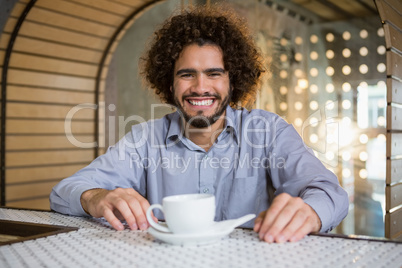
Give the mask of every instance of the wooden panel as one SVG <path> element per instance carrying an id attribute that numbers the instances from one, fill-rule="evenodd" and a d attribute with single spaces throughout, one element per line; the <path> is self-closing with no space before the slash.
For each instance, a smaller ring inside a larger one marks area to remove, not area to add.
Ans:
<path id="1" fill-rule="evenodd" d="M 393 102 L 394 103 L 402 104 L 402 82 L 399 81 L 391 78 L 387 78 L 387 102 L 389 103 Z"/>
<path id="2" fill-rule="evenodd" d="M 402 155 L 402 145 L 401 147 L 402 141 L 402 133 L 387 133 L 387 141 L 390 141 L 386 143 L 387 148 L 386 150 L 387 154 L 387 157 L 394 157 L 400 155 Z"/>
<path id="3" fill-rule="evenodd" d="M 0 68 L 4 67 L 3 66 L 4 59 L 5 53 L 5 51 L 1 50 L 0 51 Z M 0 83 L 1 81 L 1 77 L 0 78 Z M 2 76 L 1 74 L 0 72 L 0 76 Z"/>
<path id="4" fill-rule="evenodd" d="M 324 18 L 328 20 L 338 20 L 345 19 L 345 17 L 341 14 L 335 10 L 329 7 L 328 6 L 317 1 L 309 1 L 307 2 L 303 0 L 303 7 L 309 10 L 318 15 L 322 18 Z"/>
<path id="5" fill-rule="evenodd" d="M 27 17 L 27 20 L 29 20 L 51 25 L 80 32 L 84 32 L 89 34 L 98 36 L 103 37 L 108 37 L 112 36 L 117 27 L 113 27 L 89 21 L 85 19 L 81 19 L 47 10 L 36 7 L 32 8 Z"/>
<path id="6" fill-rule="evenodd" d="M 108 0 L 71 0 L 69 1 L 80 3 L 97 8 L 102 10 L 121 15 L 125 16 L 129 14 L 133 10 L 125 6 L 118 3 L 112 2 Z"/>
<path id="7" fill-rule="evenodd" d="M 68 150 L 36 152 L 8 152 L 6 155 L 6 159 L 7 167 L 20 167 L 33 166 L 55 164 L 60 164 L 79 163 L 92 161 L 94 158 L 94 150 L 90 149 L 85 150 L 81 149 L 79 150 Z"/>
<path id="8" fill-rule="evenodd" d="M 24 134 L 65 134 L 65 121 L 63 120 L 58 121 L 40 120 L 18 120 L 8 119 L 6 123 L 7 134 L 15 133 Z M 71 124 L 73 134 L 92 134 L 95 129 L 95 121 L 75 121 L 73 120 Z"/>
<path id="9" fill-rule="evenodd" d="M 10 38 L 11 35 L 3 32 L 3 33 L 0 34 L 0 48 L 5 50 L 7 48 Z"/>
<path id="10" fill-rule="evenodd" d="M 98 147 L 98 155 L 101 155 L 106 153 L 107 149 L 104 147 Z"/>
<path id="11" fill-rule="evenodd" d="M 7 99 L 14 101 L 27 101 L 38 102 L 47 103 L 45 102 L 54 103 L 71 104 L 75 105 L 79 103 L 94 103 L 95 97 L 93 93 L 65 91 L 61 90 L 43 89 L 26 87 L 14 86 L 9 85 L 7 88 Z"/>
<path id="12" fill-rule="evenodd" d="M 402 208 L 399 209 L 391 213 L 387 212 L 385 216 L 385 235 L 387 238 L 391 238 L 393 239 L 398 238 L 398 240 L 401 240 L 402 236 Z"/>
<path id="13" fill-rule="evenodd" d="M 372 15 L 371 11 L 367 9 L 357 1 L 343 0 L 326 0 L 337 6 L 341 9 L 347 11 L 353 11 L 353 15 L 357 17 L 370 16 Z"/>
<path id="14" fill-rule="evenodd" d="M 402 80 L 402 56 L 393 51 L 387 51 L 386 59 L 387 63 L 387 75 L 398 78 L 400 80 Z"/>
<path id="15" fill-rule="evenodd" d="M 46 197 L 46 198 L 35 199 L 23 201 L 11 202 L 7 202 L 6 205 L 10 207 L 23 208 L 36 209 L 49 210 L 50 208 L 49 198 Z"/>
<path id="16" fill-rule="evenodd" d="M 386 211 L 390 211 L 391 209 L 396 207 L 400 205 L 402 205 L 402 183 L 401 183 L 390 186 L 386 186 Z"/>
<path id="17" fill-rule="evenodd" d="M 391 25 L 387 23 L 386 22 L 383 26 L 386 34 L 385 35 L 386 47 L 387 49 L 391 49 L 392 48 L 397 50 L 402 53 L 402 33 L 400 32 L 395 28 Z"/>
<path id="18" fill-rule="evenodd" d="M 372 8 L 374 10 L 376 10 L 377 9 L 375 4 L 373 0 L 358 0 L 361 2 Z"/>
<path id="19" fill-rule="evenodd" d="M 73 165 L 59 166 L 37 167 L 26 168 L 6 169 L 6 176 L 8 184 L 18 183 L 33 182 L 47 180 L 54 180 L 66 178 L 72 175 L 90 163 L 86 163 Z"/>
<path id="20" fill-rule="evenodd" d="M 10 14 L 10 18 L 11 17 L 17 18 L 20 17 L 24 10 L 26 6 L 26 3 L 21 3 L 21 1 L 16 3 L 14 4 L 16 5 L 14 5 L 12 10 Z"/>
<path id="21" fill-rule="evenodd" d="M 400 13 L 402 13 L 402 2 L 399 0 L 383 0 L 386 2 L 396 10 Z"/>
<path id="22" fill-rule="evenodd" d="M 5 55 L 5 51 L 4 50 L 0 50 L 0 66 L 4 65 L 3 64 Z"/>
<path id="23" fill-rule="evenodd" d="M 390 185 L 395 183 L 402 182 L 402 159 L 396 159 L 390 160 L 392 159 L 387 159 L 386 169 L 387 168 L 386 184 Z"/>
<path id="24" fill-rule="evenodd" d="M 52 74 L 27 71 L 24 71 L 10 68 L 8 71 L 8 83 L 14 84 L 44 87 L 61 88 L 66 89 L 89 90 L 94 90 L 95 86 L 95 79 L 78 77 L 63 75 Z"/>
<path id="25" fill-rule="evenodd" d="M 18 2 L 16 3 L 15 4 L 11 13 L 10 16 L 15 17 L 20 17 L 20 16 L 23 12 L 26 6 L 26 4 Z"/>
<path id="26" fill-rule="evenodd" d="M 383 21 L 387 21 L 396 26 L 397 28 L 402 29 L 402 22 L 400 14 L 390 5 L 384 1 L 382 1 L 376 0 L 377 7 L 381 18 Z"/>
<path id="27" fill-rule="evenodd" d="M 25 21 L 19 32 L 19 35 L 22 35 L 46 40 L 59 42 L 78 46 L 85 47 L 97 50 L 102 50 L 107 46 L 108 40 L 104 38 L 90 36 L 86 34 L 76 33 L 68 30 L 64 30 L 49 26 L 45 25 L 38 24 L 33 22 Z"/>
<path id="28" fill-rule="evenodd" d="M 58 58 L 73 60 L 81 62 L 98 63 L 102 56 L 102 52 L 82 48 L 72 47 L 67 45 L 63 45 L 54 43 L 50 43 L 45 41 L 36 40 L 24 37 L 17 37 L 14 46 L 14 51 L 19 52 L 23 52 L 41 55 Z M 4 46 L 6 47 L 8 43 Z"/>
<path id="29" fill-rule="evenodd" d="M 27 184 L 17 185 L 10 185 L 6 184 L 6 202 L 8 202 L 14 200 L 29 198 L 38 197 L 48 196 L 50 193 L 52 189 L 57 183 L 59 181 L 52 181 L 48 182 L 32 183 Z"/>
<path id="30" fill-rule="evenodd" d="M 40 136 L 8 135 L 6 138 L 6 151 L 21 150 L 35 150 L 58 149 L 78 149 L 79 147 L 72 143 L 70 141 L 65 135 L 57 136 Z M 77 135 L 75 132 L 70 139 L 74 139 L 80 142 L 85 143 L 91 143 L 95 141 L 94 135 Z"/>
<path id="31" fill-rule="evenodd" d="M 90 7 L 86 7 L 72 2 L 66 1 L 42 0 L 36 3 L 36 6 L 45 8 L 57 11 L 64 14 L 68 14 L 72 15 L 76 17 L 80 17 L 84 18 L 101 23 L 113 26 L 118 26 L 126 17 L 111 14 L 107 12 L 97 10 Z"/>
<path id="32" fill-rule="evenodd" d="M 138 1 L 132 0 L 111 0 L 115 2 L 124 4 L 129 6 L 136 7 L 140 4 L 142 3 L 140 2 L 146 2 L 144 1 L 140 1 L 136 0 Z"/>
<path id="33" fill-rule="evenodd" d="M 23 118 L 33 118 L 38 119 L 43 118 L 65 119 L 68 113 L 74 106 L 69 107 L 69 106 L 48 105 L 44 105 L 21 103 L 7 103 L 7 115 L 10 119 L 14 117 Z M 74 114 L 73 119 L 93 119 L 94 117 L 95 110 L 91 109 L 82 109 Z"/>
<path id="34" fill-rule="evenodd" d="M 6 24 L 4 25 L 3 32 L 10 33 L 12 33 L 18 21 L 18 19 L 17 18 L 9 17 L 7 20 Z"/>
<path id="35" fill-rule="evenodd" d="M 83 76 L 95 78 L 97 73 L 97 66 L 93 64 L 89 64 L 73 62 L 65 60 L 57 59 L 46 58 L 46 57 L 35 56 L 17 53 L 13 53 L 10 62 L 9 66 L 11 67 L 19 68 L 42 71 L 64 74 L 71 75 Z M 1 53 L 0 56 L 1 59 Z"/>
<path id="36" fill-rule="evenodd" d="M 387 108 L 387 129 L 390 130 L 402 130 L 402 108 L 397 107 L 388 105 Z"/>

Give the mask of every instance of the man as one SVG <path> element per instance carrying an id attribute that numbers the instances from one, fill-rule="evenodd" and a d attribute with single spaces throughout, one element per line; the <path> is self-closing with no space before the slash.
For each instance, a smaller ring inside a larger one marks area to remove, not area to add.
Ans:
<path id="1" fill-rule="evenodd" d="M 261 58 L 243 22 L 232 13 L 226 13 L 213 9 L 199 7 L 170 18 L 157 32 L 153 42 L 142 62 L 142 72 L 149 86 L 154 89 L 163 101 L 177 107 L 177 111 L 160 119 L 133 126 L 131 131 L 119 142 L 87 167 L 55 186 L 50 197 L 52 209 L 65 214 L 104 217 L 117 231 L 125 228 L 120 220 L 125 220 L 130 228 L 144 230 L 148 228 L 145 213 L 151 203 L 160 203 L 165 196 L 189 193 L 210 193 L 216 196 L 216 221 L 236 218 L 249 213 L 258 214 L 257 219 L 242 226 L 253 228 L 262 240 L 269 242 L 298 241 L 310 232 L 331 230 L 346 216 L 348 209 L 347 193 L 341 188 L 335 175 L 328 171 L 306 147 L 293 127 L 276 115 L 262 110 L 233 109 L 230 105 L 252 103 L 262 74 L 264 70 Z M 158 211 L 154 220 L 163 218 Z"/>

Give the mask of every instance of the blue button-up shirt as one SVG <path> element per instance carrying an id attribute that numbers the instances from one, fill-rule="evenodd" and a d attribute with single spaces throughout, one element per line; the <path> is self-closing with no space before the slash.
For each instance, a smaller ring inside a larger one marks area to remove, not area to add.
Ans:
<path id="1" fill-rule="evenodd" d="M 105 154 L 98 157 L 91 164 L 55 186 L 50 196 L 51 208 L 56 211 L 72 215 L 87 215 L 80 204 L 80 196 L 84 191 L 95 188 L 114 189 L 119 187 L 135 189 L 152 204 L 161 203 L 163 197 L 177 194 L 196 193 L 210 193 L 216 196 L 216 221 L 236 218 L 251 213 L 258 214 L 267 209 L 275 196 L 285 192 L 293 196 L 299 196 L 316 211 L 322 222 L 321 232 L 331 230 L 346 216 L 348 209 L 348 198 L 346 192 L 341 188 L 335 175 L 324 167 L 306 146 L 294 128 L 277 115 L 263 110 L 237 110 L 227 107 L 225 128 L 218 136 L 214 144 L 207 152 L 184 136 L 180 112 L 171 113 L 162 118 L 133 126 L 131 131 L 115 145 L 109 148 Z M 164 216 L 158 211 L 153 211 L 160 220 Z M 252 220 L 242 227 L 253 227 Z"/>

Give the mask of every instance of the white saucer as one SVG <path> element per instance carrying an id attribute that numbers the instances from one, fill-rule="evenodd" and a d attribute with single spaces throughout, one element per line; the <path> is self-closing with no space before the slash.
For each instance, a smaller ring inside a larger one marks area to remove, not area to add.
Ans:
<path id="1" fill-rule="evenodd" d="M 199 234 L 177 234 L 161 232 L 157 230 L 152 227 L 149 227 L 148 232 L 149 233 L 156 238 L 164 242 L 175 245 L 189 246 L 190 245 L 203 245 L 210 244 L 214 243 L 218 241 L 222 238 L 231 233 L 234 230 L 232 229 L 219 232 L 211 232 Z"/>
<path id="2" fill-rule="evenodd" d="M 254 214 L 250 214 L 235 220 L 230 220 L 218 222 L 215 222 L 209 231 L 201 233 L 187 234 L 176 234 L 158 231 L 152 227 L 148 227 L 148 232 L 157 239 L 170 244 L 177 245 L 187 246 L 194 245 L 205 245 L 215 243 L 231 233 L 234 229 L 236 227 L 254 218 L 255 216 Z"/>

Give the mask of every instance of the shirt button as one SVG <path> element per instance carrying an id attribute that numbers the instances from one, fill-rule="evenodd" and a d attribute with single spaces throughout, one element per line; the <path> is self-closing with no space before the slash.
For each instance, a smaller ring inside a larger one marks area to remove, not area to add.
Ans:
<path id="1" fill-rule="evenodd" d="M 204 158 L 204 160 L 207 160 L 208 159 L 208 155 L 205 155 Z"/>
<path id="2" fill-rule="evenodd" d="M 208 193 L 209 191 L 208 187 L 207 189 L 206 187 L 203 191 L 203 193 Z"/>

